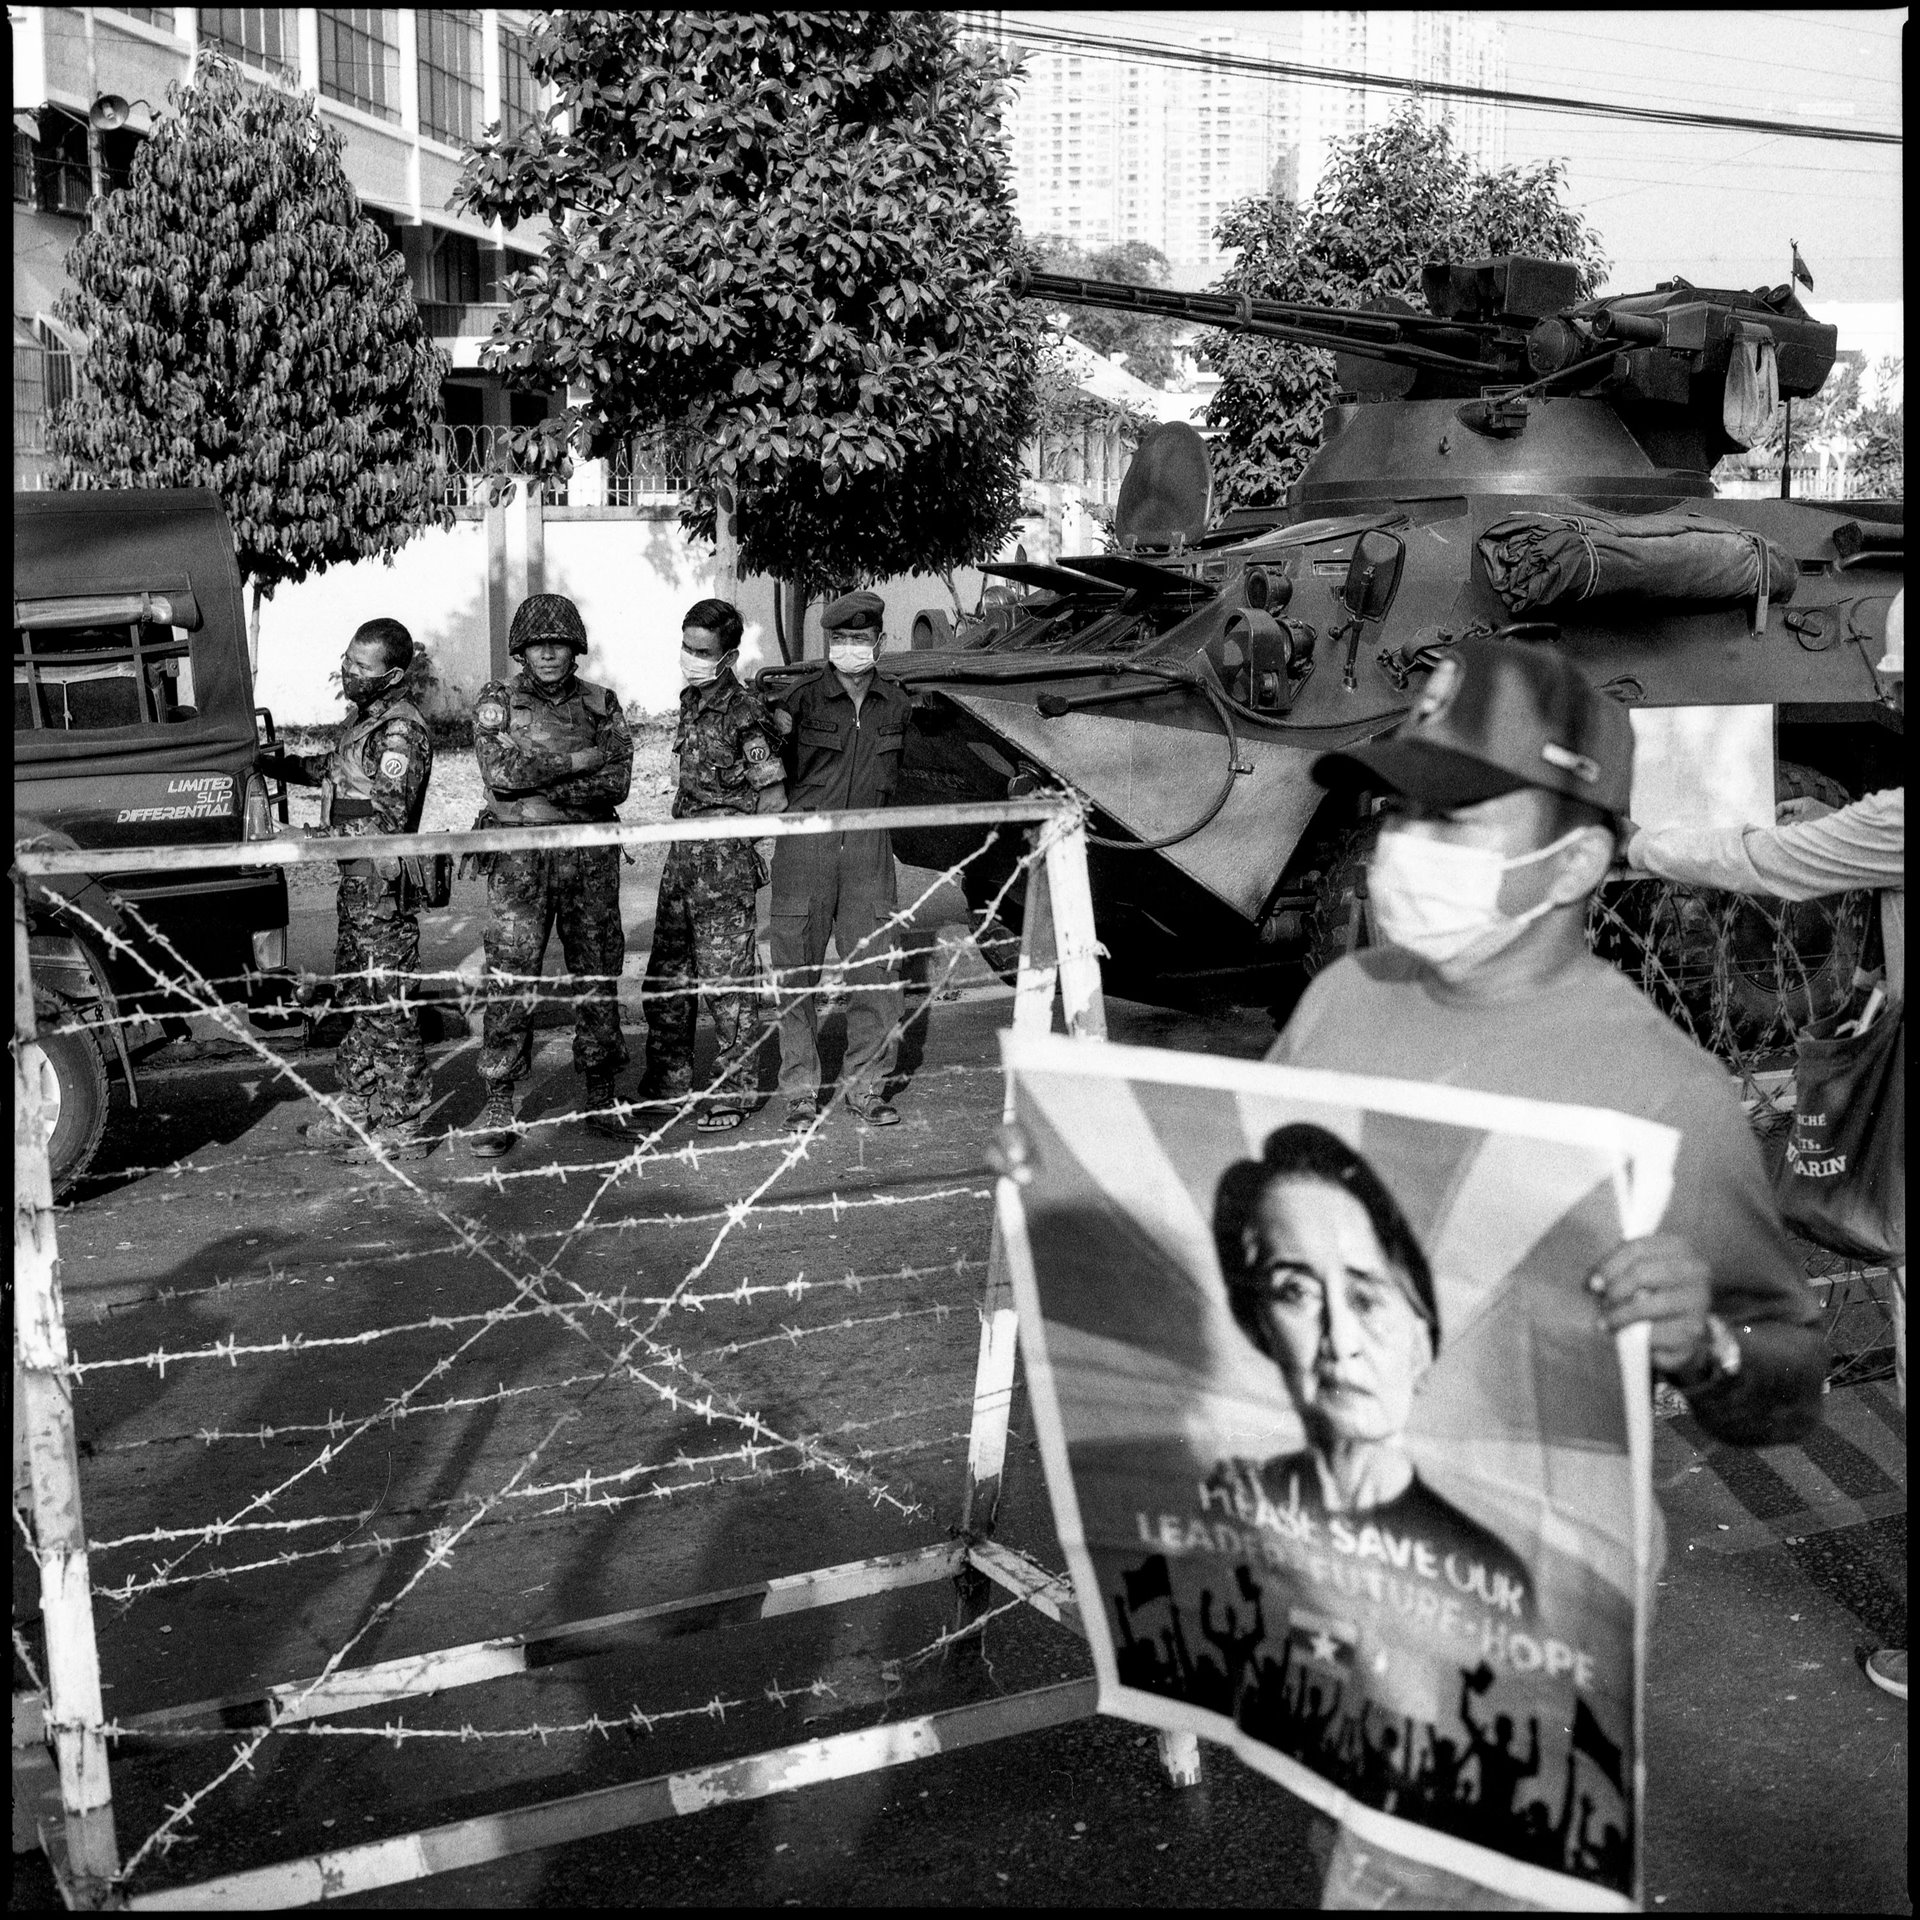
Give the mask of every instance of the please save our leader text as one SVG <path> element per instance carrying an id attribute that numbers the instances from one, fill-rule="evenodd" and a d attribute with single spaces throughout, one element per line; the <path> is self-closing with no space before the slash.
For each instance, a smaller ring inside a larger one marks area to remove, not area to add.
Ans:
<path id="1" fill-rule="evenodd" d="M 1596 1675 L 1594 1656 L 1555 1637 L 1524 1632 L 1514 1621 L 1524 1619 L 1524 1592 L 1509 1575 L 1456 1548 L 1447 1548 L 1345 1515 L 1316 1516 L 1299 1508 L 1269 1505 L 1253 1525 L 1235 1524 L 1210 1511 L 1198 1516 L 1136 1511 L 1136 1537 L 1140 1546 L 1173 1559 L 1196 1554 L 1227 1557 L 1302 1577 L 1317 1587 L 1390 1613 L 1422 1636 L 1456 1648 L 1464 1639 L 1495 1669 L 1572 1676 L 1576 1687 L 1590 1688 Z M 1221 1489 L 1201 1487 L 1202 1508 L 1231 1511 Z"/>

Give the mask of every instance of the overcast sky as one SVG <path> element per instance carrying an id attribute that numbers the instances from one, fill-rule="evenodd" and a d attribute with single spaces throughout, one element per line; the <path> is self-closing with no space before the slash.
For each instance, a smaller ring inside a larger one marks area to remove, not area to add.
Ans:
<path id="1" fill-rule="evenodd" d="M 1642 288 L 1677 271 L 1697 283 L 1748 286 L 1785 280 L 1794 237 L 1817 283 L 1808 305 L 1902 298 L 1901 147 L 1675 128 L 1509 109 L 1508 154 L 1514 161 L 1562 155 L 1570 162 L 1571 198 L 1599 229 L 1614 264 L 1614 288 Z M 1901 50 L 1906 8 L 1877 10 L 1671 10 L 1636 12 L 1505 12 L 1509 86 L 1523 90 L 1877 130 L 1901 127 Z"/>
<path id="2" fill-rule="evenodd" d="M 1519 162 L 1559 156 L 1569 161 L 1569 197 L 1597 226 L 1613 264 L 1611 290 L 1640 290 L 1677 273 L 1698 284 L 1746 287 L 1785 281 L 1795 237 L 1817 283 L 1808 305 L 1901 299 L 1901 148 L 1753 133 L 1709 131 L 1508 108 L 1508 158 Z M 1901 127 L 1900 53 L 1906 8 L 1866 10 L 1505 11 L 1508 85 L 1517 91 L 1887 131 Z M 1103 22 L 1122 35 L 1185 41 L 1197 16 L 1193 12 L 1088 10 L 1066 15 L 1079 28 Z M 1230 11 L 1208 14 L 1259 36 L 1276 31 L 1271 13 Z"/>

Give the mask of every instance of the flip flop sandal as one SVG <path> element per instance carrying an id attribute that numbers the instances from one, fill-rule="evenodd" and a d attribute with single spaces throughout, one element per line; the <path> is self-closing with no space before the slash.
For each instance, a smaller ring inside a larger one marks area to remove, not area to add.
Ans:
<path id="1" fill-rule="evenodd" d="M 738 1110 L 725 1109 L 704 1113 L 695 1122 L 695 1130 L 704 1133 L 721 1133 L 734 1130 L 743 1125 L 747 1116 Z"/>

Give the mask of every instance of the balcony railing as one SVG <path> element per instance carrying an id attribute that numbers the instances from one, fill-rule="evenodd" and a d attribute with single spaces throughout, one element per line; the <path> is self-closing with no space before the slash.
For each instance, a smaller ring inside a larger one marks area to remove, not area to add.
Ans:
<path id="1" fill-rule="evenodd" d="M 484 339 L 490 336 L 496 322 L 507 310 L 506 303 L 465 303 L 424 300 L 416 296 L 416 308 L 429 335 L 436 339 Z"/>
<path id="2" fill-rule="evenodd" d="M 682 474 L 658 446 L 642 444 L 637 462 L 627 450 L 605 462 L 576 464 L 564 476 L 542 482 L 542 503 L 551 506 L 599 504 L 621 508 L 677 501 L 685 487 Z M 454 425 L 438 428 L 436 438 L 446 476 L 444 497 L 455 506 L 484 505 L 484 482 L 497 453 L 505 453 L 509 428 L 493 425 Z M 604 469 L 603 483 L 596 486 L 594 469 Z"/>

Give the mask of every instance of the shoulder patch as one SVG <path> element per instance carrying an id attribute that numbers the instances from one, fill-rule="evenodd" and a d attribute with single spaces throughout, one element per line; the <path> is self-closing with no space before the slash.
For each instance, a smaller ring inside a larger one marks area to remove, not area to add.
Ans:
<path id="1" fill-rule="evenodd" d="M 490 731 L 496 731 L 505 726 L 508 718 L 508 710 L 504 700 L 490 693 L 481 699 L 475 711 L 475 726 Z"/>
<path id="2" fill-rule="evenodd" d="M 745 755 L 749 762 L 758 763 L 771 758 L 771 751 L 765 738 L 758 733 L 754 733 L 745 741 Z"/>
<path id="3" fill-rule="evenodd" d="M 389 750 L 383 753 L 379 763 L 379 771 L 388 780 L 398 780 L 404 777 L 408 770 L 409 764 L 407 756 L 401 752 Z"/>

